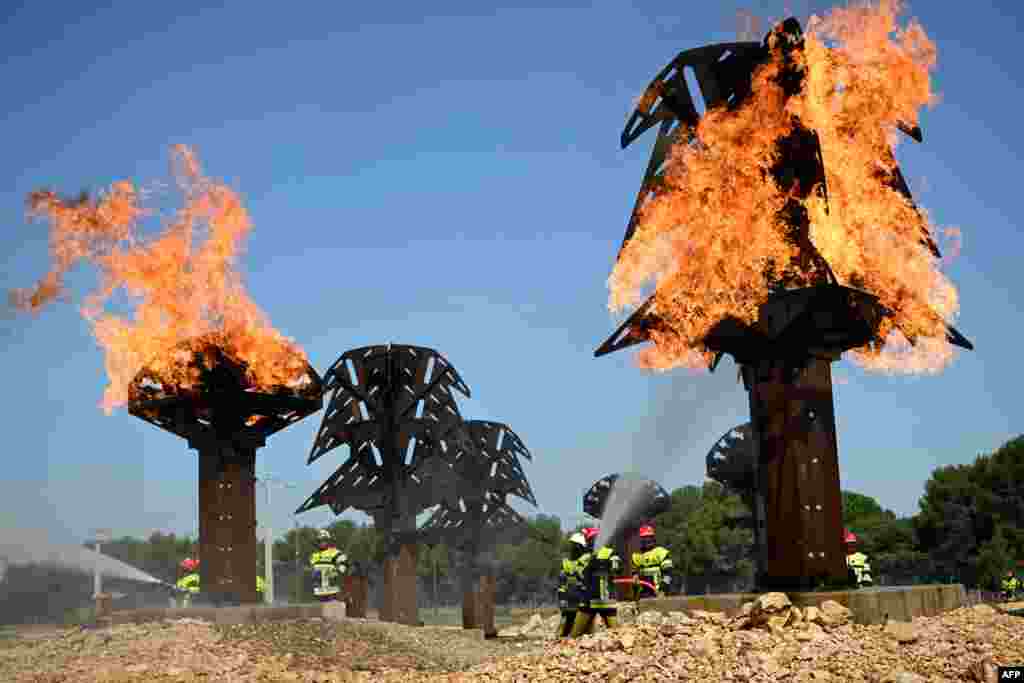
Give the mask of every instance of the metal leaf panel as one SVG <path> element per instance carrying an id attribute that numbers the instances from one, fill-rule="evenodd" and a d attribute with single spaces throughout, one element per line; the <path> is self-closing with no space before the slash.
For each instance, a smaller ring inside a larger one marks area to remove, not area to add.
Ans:
<path id="1" fill-rule="evenodd" d="M 741 495 L 745 495 L 752 492 L 756 485 L 754 478 L 754 444 L 750 422 L 732 428 L 717 441 L 706 456 L 707 476 L 721 484 L 728 489 Z"/>
<path id="2" fill-rule="evenodd" d="M 453 367 L 434 349 L 407 345 L 375 345 L 347 351 L 333 364 L 325 376 L 324 384 L 330 400 L 308 460 L 312 462 L 340 446 L 347 445 L 350 450 L 349 458 L 297 511 L 302 512 L 327 504 L 337 513 L 351 507 L 368 511 L 390 507 L 403 517 L 414 514 L 436 503 L 428 486 L 402 487 L 403 495 L 396 495 L 399 482 L 418 479 L 417 471 L 426 476 L 425 462 L 467 448 L 468 440 L 454 395 L 457 391 L 468 397 L 469 389 Z"/>
<path id="3" fill-rule="evenodd" d="M 421 541 L 430 544 L 443 543 L 456 550 L 472 553 L 476 553 L 503 543 L 513 543 L 520 539 L 526 531 L 526 520 L 502 500 L 492 500 L 480 506 L 467 506 L 466 509 L 446 503 L 439 506 L 419 531 Z"/>
<path id="4" fill-rule="evenodd" d="M 520 437 L 505 424 L 474 419 L 463 424 L 469 447 L 441 458 L 431 466 L 439 485 L 437 497 L 442 503 L 420 530 L 421 538 L 426 542 L 444 542 L 453 547 L 477 553 L 500 542 L 509 542 L 525 522 L 506 502 L 507 495 L 515 495 L 536 506 L 536 500 L 522 467 L 520 458 L 533 459 Z M 444 465 L 440 461 L 449 465 L 456 476 L 443 476 Z"/>
<path id="5" fill-rule="evenodd" d="M 583 509 L 586 514 L 597 519 L 601 518 L 610 493 L 615 483 L 622 475 L 618 474 L 610 474 L 595 482 L 584 494 L 583 501 Z M 668 509 L 670 502 L 669 494 L 658 484 L 652 480 L 647 479 L 636 482 L 645 492 L 646 503 L 636 511 L 634 517 L 642 519 L 653 517 Z"/>

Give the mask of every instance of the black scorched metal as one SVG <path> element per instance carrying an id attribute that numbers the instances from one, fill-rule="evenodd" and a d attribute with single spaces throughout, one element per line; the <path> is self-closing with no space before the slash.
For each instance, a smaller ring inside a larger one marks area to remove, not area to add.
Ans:
<path id="1" fill-rule="evenodd" d="M 445 455 L 443 466 L 451 467 L 452 475 L 437 478 L 442 487 L 438 494 L 441 503 L 420 530 L 420 537 L 427 545 L 442 543 L 462 556 L 459 571 L 463 593 L 463 628 L 482 627 L 486 636 L 493 636 L 497 633 L 494 621 L 494 566 L 484 558 L 486 554 L 500 544 L 520 542 L 527 531 L 526 522 L 508 503 L 509 494 L 536 506 L 536 500 L 522 467 L 522 459 L 531 460 L 531 455 L 517 434 L 504 424 L 490 421 L 474 420 L 463 423 L 468 436 L 469 449 Z"/>
<path id="2" fill-rule="evenodd" d="M 325 391 L 331 398 L 307 462 L 311 463 L 341 445 L 349 446 L 349 457 L 296 511 L 300 513 L 328 504 L 336 515 L 352 507 L 372 516 L 375 526 L 387 534 L 388 556 L 386 561 L 381 619 L 410 624 L 418 623 L 416 584 L 417 533 L 415 516 L 438 503 L 445 479 L 455 475 L 442 459 L 446 452 L 468 451 L 470 447 L 454 395 L 455 390 L 468 397 L 470 392 L 454 368 L 435 350 L 418 346 L 390 344 L 364 347 L 345 352 L 325 374 Z"/>

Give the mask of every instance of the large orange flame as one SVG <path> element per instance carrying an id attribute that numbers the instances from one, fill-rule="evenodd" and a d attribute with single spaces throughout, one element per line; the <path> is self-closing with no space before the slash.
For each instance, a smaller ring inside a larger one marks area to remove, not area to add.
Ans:
<path id="1" fill-rule="evenodd" d="M 916 20 L 900 27 L 901 3 L 897 0 L 833 9 L 826 17 L 809 19 L 801 58 L 805 77 L 803 91 L 788 100 L 774 79 L 780 67 L 775 58 L 754 71 L 752 96 L 738 109 L 711 108 L 699 122 L 694 142 L 673 148 L 665 167 L 666 188 L 642 206 L 635 235 L 624 249 L 609 279 L 609 306 L 614 312 L 639 303 L 645 286 L 655 283 L 655 310 L 673 332 L 652 331 L 653 344 L 640 352 L 640 364 L 653 369 L 706 366 L 709 355 L 699 342 L 715 323 L 730 315 L 751 324 L 769 293 L 764 273 L 775 265 L 790 263 L 794 248 L 784 239 L 773 218 L 788 198 L 764 173 L 773 164 L 776 140 L 792 131 L 794 116 L 819 135 L 825 167 L 828 205 L 813 191 L 803 202 L 811 219 L 810 237 L 841 283 L 869 291 L 894 313 L 880 329 L 885 346 L 857 350 L 851 355 L 863 367 L 882 370 L 939 371 L 952 360 L 953 349 L 945 340 L 945 320 L 951 322 L 959 310 L 957 290 L 939 269 L 941 264 L 921 243 L 922 234 L 936 235 L 926 215 L 879 177 L 895 168 L 896 124 L 915 125 L 921 107 L 935 103 L 929 75 L 936 65 L 936 48 Z"/>
<path id="2" fill-rule="evenodd" d="M 246 364 L 253 387 L 267 389 L 297 386 L 306 376 L 307 361 L 301 348 L 273 328 L 263 311 L 250 299 L 235 268 L 236 257 L 253 226 L 237 194 L 226 186 L 203 176 L 195 155 L 187 146 L 172 147 L 172 169 L 185 204 L 156 238 L 145 242 L 139 232 L 140 220 L 154 213 L 141 207 L 145 193 L 129 181 L 116 182 L 98 198 L 63 199 L 45 189 L 28 195 L 29 215 L 50 222 L 51 271 L 32 289 L 11 291 L 11 302 L 24 311 L 36 312 L 65 293 L 63 276 L 80 261 L 97 265 L 101 275 L 99 288 L 87 297 L 81 311 L 89 321 L 104 353 L 109 382 L 101 404 L 107 413 L 127 403 L 130 383 L 144 366 L 168 384 L 186 386 L 195 381 L 195 368 L 190 368 L 187 348 L 194 343 L 199 352 L 213 340 L 222 350 Z M 106 310 L 114 293 L 124 290 L 134 302 L 134 316 L 130 319 Z"/>

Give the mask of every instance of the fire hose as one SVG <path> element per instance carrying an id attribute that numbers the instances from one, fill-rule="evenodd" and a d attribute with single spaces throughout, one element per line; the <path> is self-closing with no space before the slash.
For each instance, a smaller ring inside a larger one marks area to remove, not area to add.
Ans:
<path id="1" fill-rule="evenodd" d="M 645 580 L 637 578 L 619 578 L 613 580 L 614 583 L 619 584 L 626 584 L 641 585 L 649 588 L 657 594 L 657 589 L 655 585 Z"/>

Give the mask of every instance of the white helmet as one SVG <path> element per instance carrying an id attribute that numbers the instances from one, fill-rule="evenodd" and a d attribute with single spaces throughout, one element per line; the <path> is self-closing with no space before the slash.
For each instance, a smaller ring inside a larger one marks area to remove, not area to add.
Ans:
<path id="1" fill-rule="evenodd" d="M 317 534 L 318 541 L 331 541 L 331 535 L 329 531 L 325 529 L 320 529 Z"/>

